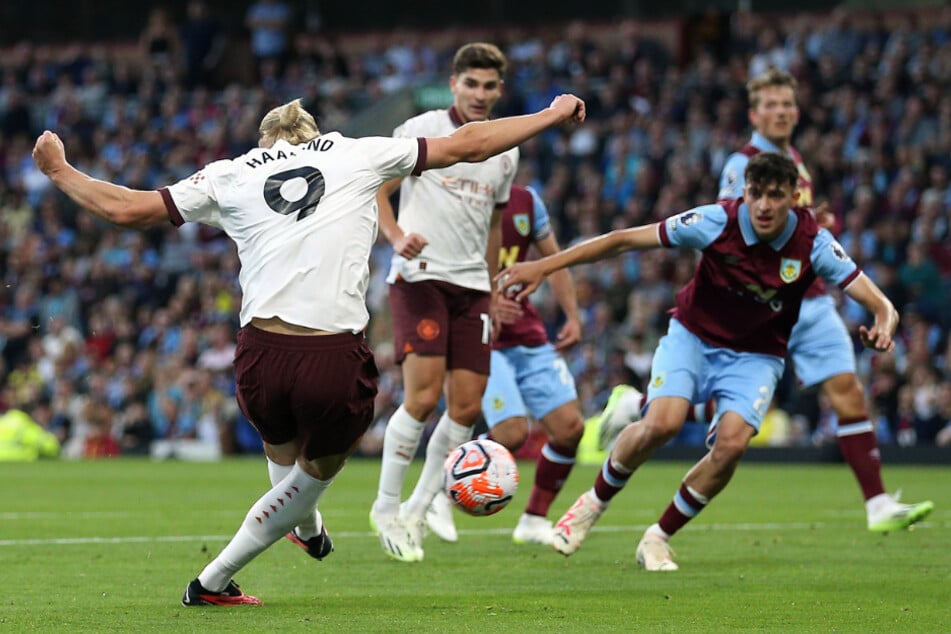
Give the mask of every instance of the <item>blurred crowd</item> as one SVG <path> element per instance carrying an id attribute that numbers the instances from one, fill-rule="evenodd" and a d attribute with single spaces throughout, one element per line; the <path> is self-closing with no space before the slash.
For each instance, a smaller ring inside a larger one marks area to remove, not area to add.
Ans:
<path id="1" fill-rule="evenodd" d="M 610 25 L 570 24 L 538 31 L 519 27 L 427 37 L 423 32 L 369 35 L 356 47 L 321 31 L 319 20 L 300 20 L 281 0 L 259 0 L 250 6 L 243 32 L 226 33 L 201 0 L 193 0 L 182 17 L 154 9 L 136 44 L 17 45 L 0 55 L 0 275 L 0 411 L 21 410 L 57 437 L 68 457 L 144 454 L 204 457 L 260 451 L 260 442 L 235 405 L 232 365 L 239 300 L 237 252 L 223 234 L 198 225 L 125 232 L 100 223 L 55 192 L 29 156 L 34 138 L 45 128 L 62 135 L 70 162 L 98 177 L 150 190 L 188 176 L 208 162 L 238 154 L 256 145 L 259 119 L 273 106 L 300 96 L 326 132 L 396 90 L 446 82 L 454 49 L 473 38 L 496 42 L 508 54 L 511 65 L 497 115 L 538 110 L 563 91 L 585 98 L 589 121 L 576 129 L 551 132 L 522 146 L 518 182 L 538 189 L 548 206 L 559 241 L 566 245 L 614 228 L 651 222 L 716 198 L 721 165 L 749 138 L 744 82 L 773 65 L 798 77 L 801 118 L 794 140 L 813 176 L 818 199 L 831 203 L 841 243 L 894 301 L 902 316 L 895 354 L 872 356 L 855 346 L 882 443 L 951 445 L 951 186 L 951 12 L 870 12 L 774 16 L 740 13 L 684 28 L 676 45 L 650 37 L 645 26 L 629 20 Z M 584 341 L 567 354 L 587 416 L 599 411 L 613 385 L 624 382 L 643 387 L 675 293 L 693 273 L 694 252 L 639 253 L 573 270 L 583 322 Z M 804 445 L 834 442 L 835 417 L 820 395 L 799 393 L 790 375 L 777 395 L 773 421 L 761 440 L 769 444 Z M 364 450 L 373 454 L 375 436 L 402 398 L 399 371 L 393 364 L 384 278 L 391 250 L 381 237 L 372 257 L 371 340 L 382 371 L 377 425 Z M 230 80 L 228 52 L 244 46 L 253 66 L 246 81 Z M 561 317 L 552 294 L 544 288 L 533 298 L 553 334 Z M 852 331 L 870 319 L 858 305 L 842 300 L 841 311 Z M 702 430 L 677 440 L 689 444 L 703 438 Z"/>

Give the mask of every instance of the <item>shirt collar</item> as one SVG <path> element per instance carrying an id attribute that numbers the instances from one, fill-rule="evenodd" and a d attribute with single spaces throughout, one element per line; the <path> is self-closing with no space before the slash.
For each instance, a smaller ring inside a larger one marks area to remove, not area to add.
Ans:
<path id="1" fill-rule="evenodd" d="M 783 153 L 780 148 L 769 140 L 763 135 L 757 131 L 754 131 L 751 138 L 750 144 L 762 152 Z M 789 152 L 784 153 L 789 154 Z"/>
<path id="2" fill-rule="evenodd" d="M 457 127 L 464 125 L 464 121 L 463 121 L 454 105 L 449 108 L 448 113 L 451 120 L 453 124 Z"/>
<path id="3" fill-rule="evenodd" d="M 740 204 L 738 211 L 738 217 L 741 234 L 746 245 L 751 246 L 761 241 L 756 234 L 752 224 L 747 204 L 745 202 Z M 776 251 L 781 250 L 790 240 L 798 225 L 798 217 L 791 209 L 786 212 L 788 213 L 786 225 L 780 235 L 768 243 Z"/>

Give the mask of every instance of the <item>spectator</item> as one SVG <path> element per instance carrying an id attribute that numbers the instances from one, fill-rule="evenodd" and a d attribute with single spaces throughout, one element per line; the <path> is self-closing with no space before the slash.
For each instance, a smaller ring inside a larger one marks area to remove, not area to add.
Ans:
<path id="1" fill-rule="evenodd" d="M 212 16 L 206 0 L 189 0 L 187 7 L 186 19 L 181 28 L 181 37 L 185 75 L 185 87 L 192 89 L 204 86 L 213 86 L 216 71 L 226 46 L 226 37 L 219 22 Z"/>
<path id="2" fill-rule="evenodd" d="M 244 23 L 251 32 L 251 49 L 257 65 L 258 77 L 262 79 L 269 71 L 278 76 L 282 75 L 288 49 L 288 33 L 291 17 L 290 7 L 281 0 L 258 0 L 248 8 Z"/>
<path id="3" fill-rule="evenodd" d="M 698 53 L 670 66 L 674 51 L 647 37 L 647 27 L 629 20 L 600 31 L 597 25 L 574 26 L 570 39 L 525 26 L 509 49 L 516 64 L 499 107 L 521 112 L 567 81 L 590 87 L 589 126 L 575 137 L 575 155 L 565 136 L 555 133 L 522 146 L 521 176 L 543 194 L 559 243 L 570 244 L 583 234 L 648 222 L 647 209 L 678 209 L 717 194 L 710 178 L 747 136 L 744 102 L 738 98 L 756 52 L 752 35 L 772 28 L 801 85 L 802 117 L 794 143 L 806 156 L 820 195 L 831 199 L 845 231 L 841 241 L 860 245 L 866 271 L 904 314 L 912 290 L 898 274 L 917 242 L 937 268 L 940 286 L 928 285 L 943 308 L 951 287 L 951 242 L 948 238 L 951 155 L 951 97 L 947 97 L 951 43 L 946 36 L 948 11 L 901 10 L 865 17 L 842 10 L 831 16 L 800 13 L 793 20 L 750 12 L 726 58 Z M 124 236 L 110 242 L 101 226 L 54 193 L 29 158 L 30 136 L 43 126 L 68 124 L 78 163 L 97 176 L 156 188 L 195 172 L 204 162 L 244 152 L 256 143 L 256 126 L 272 97 L 259 85 L 218 85 L 226 73 L 194 81 L 189 66 L 213 31 L 206 0 L 194 0 L 181 29 L 181 77 L 171 76 L 118 45 L 14 46 L 0 64 L 0 337 L 16 331 L 4 358 L 28 352 L 27 339 L 49 335 L 54 314 L 96 345 L 68 344 L 41 387 L 52 405 L 63 442 L 84 434 L 85 421 L 69 403 L 85 394 L 85 379 L 95 367 L 107 373 L 110 399 L 129 390 L 122 365 L 115 360 L 126 342 L 132 346 L 135 390 L 150 394 L 160 368 L 173 363 L 183 344 L 170 334 L 168 346 L 159 346 L 157 306 L 170 305 L 180 277 L 195 278 L 199 291 L 183 290 L 178 310 L 161 329 L 176 329 L 197 359 L 215 336 L 209 324 L 233 321 L 238 303 L 236 254 L 211 234 L 155 228 L 131 243 Z M 288 79 L 272 73 L 277 93 L 304 84 L 306 105 L 326 129 L 337 128 L 379 98 L 383 67 L 388 59 L 408 86 L 426 82 L 461 42 L 452 33 L 438 39 L 413 30 L 400 42 L 383 32 L 359 38 L 325 33 L 297 33 L 292 51 L 286 40 L 293 26 L 286 0 L 260 1 L 258 5 L 284 8 L 278 38 L 285 42 L 283 57 L 300 69 Z M 650 357 L 662 328 L 678 268 L 673 254 L 664 259 L 593 265 L 578 273 L 583 315 L 590 319 L 604 301 L 624 337 L 641 333 L 644 357 Z M 577 379 L 586 412 L 601 408 L 612 380 L 598 369 L 613 358 L 609 342 L 592 341 L 566 358 L 571 367 L 592 368 Z M 370 282 L 371 340 L 376 349 L 392 342 L 378 265 Z M 929 340 L 947 341 L 951 313 L 921 305 L 912 321 L 928 320 Z M 15 299 L 23 285 L 32 289 L 35 321 L 19 319 Z M 931 343 L 915 362 L 947 372 L 938 345 Z M 900 352 L 895 354 L 894 384 L 905 385 L 913 368 Z M 220 26 L 206 61 L 222 49 L 227 36 L 234 48 L 242 38 Z M 540 295 L 539 309 L 550 332 L 557 330 L 556 306 Z M 897 386 L 890 406 L 878 412 L 893 432 L 899 426 Z M 853 329 L 868 316 L 846 302 L 845 321 Z M 384 381 L 387 403 L 400 402 L 400 380 Z M 218 389 L 234 380 L 228 368 L 214 375 Z M 389 261 L 387 246 L 378 243 L 373 263 Z M 6 378 L 18 365 L 0 362 L 0 376 Z M 197 327 L 197 343 L 185 326 Z M 124 400 L 114 418 L 129 408 Z M 918 12 L 917 22 L 902 16 Z"/>
<path id="4" fill-rule="evenodd" d="M 139 38 L 139 50 L 149 70 L 161 75 L 167 74 L 172 77 L 177 77 L 181 59 L 181 41 L 179 33 L 172 23 L 166 10 L 161 7 L 155 7 L 149 12 L 146 25 Z"/>

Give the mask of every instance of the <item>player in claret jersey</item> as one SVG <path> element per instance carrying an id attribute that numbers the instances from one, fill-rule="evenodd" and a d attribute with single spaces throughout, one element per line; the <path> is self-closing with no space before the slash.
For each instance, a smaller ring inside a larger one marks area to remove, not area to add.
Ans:
<path id="1" fill-rule="evenodd" d="M 555 525 L 554 548 L 567 556 L 575 552 L 609 503 L 650 455 L 679 432 L 693 403 L 716 398 L 719 415 L 717 435 L 709 452 L 687 473 L 675 497 L 656 523 L 648 528 L 636 551 L 637 562 L 650 571 L 677 570 L 667 541 L 728 484 L 751 438 L 757 433 L 782 372 L 789 337 L 805 293 L 817 276 L 839 286 L 874 315 L 874 325 L 859 330 L 864 343 L 878 351 L 891 351 L 898 315 L 891 303 L 857 267 L 827 230 L 819 229 L 809 208 L 793 207 L 799 175 L 792 159 L 773 152 L 753 156 L 746 168 L 744 198 L 697 207 L 659 223 L 612 232 L 535 262 L 518 264 L 499 276 L 504 288 L 523 283 L 519 298 L 534 290 L 546 274 L 573 264 L 587 262 L 635 249 L 691 247 L 704 252 L 692 280 L 679 292 L 670 325 L 655 354 L 648 391 L 648 410 L 643 420 L 622 430 L 592 489 L 584 493 Z"/>
<path id="2" fill-rule="evenodd" d="M 316 505 L 372 422 L 378 372 L 363 335 L 369 319 L 365 299 L 369 278 L 369 254 L 377 235 L 378 208 L 375 198 L 380 185 L 391 179 L 464 162 L 478 162 L 506 151 L 551 126 L 584 119 L 584 102 L 571 95 L 560 95 L 546 109 L 532 115 L 475 123 L 435 137 L 349 139 L 337 133 L 321 134 L 312 116 L 295 101 L 269 111 L 260 124 L 259 147 L 233 160 L 216 161 L 185 180 L 158 191 L 133 190 L 89 177 L 68 164 L 60 137 L 48 131 L 38 138 L 32 155 L 40 170 L 79 205 L 110 223 L 128 227 L 145 227 L 170 221 L 176 226 L 192 220 L 221 228 L 235 241 L 241 263 L 241 325 L 235 362 L 238 404 L 263 438 L 272 488 L 253 504 L 232 541 L 186 586 L 183 605 L 260 605 L 260 600 L 243 592 L 231 578 L 261 552 L 285 535 L 316 560 L 327 556 L 334 548 Z"/>
<path id="3" fill-rule="evenodd" d="M 851 339 L 831 297 L 827 294 L 822 279 L 817 279 L 807 292 L 789 340 L 788 351 L 796 376 L 804 389 L 821 386 L 837 416 L 837 438 L 842 454 L 854 473 L 865 500 L 868 530 L 886 532 L 905 528 L 927 516 L 933 508 L 933 503 L 903 504 L 886 492 L 881 473 L 881 459 L 873 426 L 869 416 L 865 392 L 856 374 L 856 362 Z M 721 175 L 719 199 L 741 197 L 744 184 L 744 170 L 750 158 L 761 152 L 778 152 L 787 155 L 795 162 L 799 175 L 797 204 L 812 207 L 814 198 L 812 178 L 800 155 L 790 143 L 799 115 L 796 94 L 797 80 L 789 74 L 774 68 L 748 82 L 749 118 L 754 130 L 750 143 L 728 158 Z"/>
<path id="4" fill-rule="evenodd" d="M 822 280 L 817 278 L 806 294 L 788 344 L 788 355 L 803 390 L 821 386 L 837 416 L 837 439 L 843 456 L 852 469 L 865 501 L 868 530 L 884 532 L 906 528 L 927 516 L 935 506 L 929 501 L 913 504 L 902 503 L 886 492 L 881 473 L 881 459 L 863 388 L 856 375 L 856 362 L 851 339 L 831 297 L 827 294 Z M 751 157 L 763 152 L 778 152 L 791 157 L 798 170 L 798 205 L 812 207 L 814 200 L 813 182 L 807 168 L 791 141 L 799 116 L 796 94 L 797 80 L 788 73 L 775 68 L 748 82 L 749 119 L 755 130 L 748 144 L 728 158 L 721 173 L 719 199 L 733 199 L 742 196 L 745 183 L 744 170 Z M 616 427 L 633 414 L 640 415 L 640 395 L 631 392 L 631 388 L 619 386 L 612 395 L 612 400 L 602 416 Z"/>

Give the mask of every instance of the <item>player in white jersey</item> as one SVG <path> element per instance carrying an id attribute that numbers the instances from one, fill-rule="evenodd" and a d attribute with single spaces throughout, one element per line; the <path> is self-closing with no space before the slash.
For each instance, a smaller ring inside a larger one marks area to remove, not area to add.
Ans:
<path id="1" fill-rule="evenodd" d="M 402 364 L 404 401 L 388 422 L 384 437 L 378 493 L 370 513 L 371 526 L 377 531 L 384 551 L 399 561 L 421 561 L 424 518 L 443 522 L 450 534 L 435 528 L 440 535 L 453 541 L 456 533 L 447 508 L 430 505 L 442 481 L 442 464 L 451 449 L 468 440 L 481 412 L 481 401 L 490 369 L 491 324 L 499 310 L 500 301 L 492 292 L 490 280 L 497 270 L 501 239 L 499 216 L 509 196 L 519 157 L 515 149 L 477 165 L 464 164 L 386 183 L 379 191 L 381 228 L 395 250 L 389 277 L 397 361 Z M 455 100 L 448 110 L 433 110 L 408 120 L 395 130 L 394 137 L 443 135 L 468 122 L 486 120 L 502 93 L 506 59 L 496 45 L 470 42 L 456 52 L 449 84 Z M 447 408 L 430 437 L 422 473 L 410 498 L 401 507 L 400 500 L 407 472 L 421 440 L 427 418 L 434 411 L 445 389 Z M 388 197 L 400 188 L 399 219 L 397 223 Z M 503 302 L 517 315 L 521 310 L 513 303 Z"/>
<path id="2" fill-rule="evenodd" d="M 259 605 L 261 601 L 240 591 L 232 575 L 284 535 L 318 560 L 334 549 L 316 505 L 371 423 L 379 373 L 362 334 L 369 320 L 365 305 L 369 253 L 377 233 L 376 191 L 385 180 L 465 161 L 477 162 L 504 151 L 553 125 L 584 118 L 584 102 L 565 94 L 540 113 L 466 126 L 447 137 L 406 139 L 350 139 L 335 133 L 321 135 L 312 116 L 295 101 L 270 111 L 261 122 L 259 147 L 233 160 L 216 161 L 185 180 L 158 191 L 138 191 L 91 178 L 68 164 L 60 137 L 46 130 L 38 139 L 32 155 L 39 168 L 77 204 L 111 223 L 137 229 L 170 220 L 176 226 L 191 220 L 222 228 L 236 242 L 242 266 L 240 280 L 243 296 L 235 362 L 238 404 L 263 437 L 272 488 L 254 503 L 233 539 L 184 591 L 184 605 Z"/>

